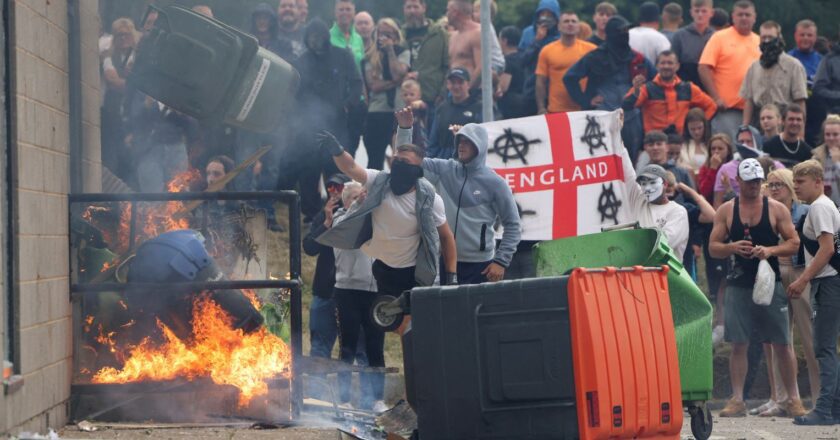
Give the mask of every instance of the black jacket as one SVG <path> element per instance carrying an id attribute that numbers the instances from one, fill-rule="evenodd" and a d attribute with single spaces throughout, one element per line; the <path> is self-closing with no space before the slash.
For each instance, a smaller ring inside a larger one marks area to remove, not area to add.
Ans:
<path id="1" fill-rule="evenodd" d="M 299 114 L 302 118 L 303 128 L 308 128 L 316 130 L 323 128 L 339 131 L 339 127 L 347 127 L 346 110 L 352 105 L 357 104 L 362 93 L 362 79 L 352 54 L 349 50 L 331 46 L 325 55 L 319 56 L 311 51 L 307 51 L 298 59 L 296 66 L 300 74 L 301 82 L 298 94 Z"/>
<path id="2" fill-rule="evenodd" d="M 454 156 L 455 150 L 454 135 L 449 129 L 449 125 L 465 125 L 469 123 L 482 123 L 482 103 L 476 93 L 463 102 L 458 104 L 454 103 L 450 97 L 436 109 L 434 120 L 429 135 L 427 151 L 427 157 L 447 159 Z"/>
<path id="3" fill-rule="evenodd" d="M 311 225 L 310 231 L 304 239 L 302 244 L 304 252 L 310 256 L 317 256 L 316 265 L 312 289 L 314 295 L 324 299 L 328 299 L 332 297 L 335 283 L 335 260 L 333 248 L 328 246 L 323 245 L 317 242 L 316 238 L 328 229 L 324 225 L 325 215 L 322 209 L 314 218 Z"/>

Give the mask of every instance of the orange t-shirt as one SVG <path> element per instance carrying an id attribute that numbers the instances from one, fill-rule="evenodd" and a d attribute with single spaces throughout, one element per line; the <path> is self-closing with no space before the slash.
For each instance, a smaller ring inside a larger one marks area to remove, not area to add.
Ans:
<path id="1" fill-rule="evenodd" d="M 714 72 L 714 82 L 718 92 L 728 108 L 743 109 L 745 103 L 739 92 L 743 81 L 751 65 L 760 58 L 761 54 L 759 47 L 760 39 L 757 34 L 751 33 L 747 36 L 740 35 L 734 26 L 714 33 L 709 40 L 704 49 L 698 64 L 705 64 L 711 66 Z"/>
<path id="2" fill-rule="evenodd" d="M 549 77 L 549 100 L 547 110 L 552 113 L 576 111 L 580 110 L 579 105 L 568 95 L 563 79 L 567 71 L 585 55 L 596 48 L 594 44 L 581 40 L 575 40 L 575 45 L 566 47 L 560 39 L 545 46 L 540 53 L 536 71 L 537 75 Z M 585 79 L 582 83 L 585 90 Z"/>

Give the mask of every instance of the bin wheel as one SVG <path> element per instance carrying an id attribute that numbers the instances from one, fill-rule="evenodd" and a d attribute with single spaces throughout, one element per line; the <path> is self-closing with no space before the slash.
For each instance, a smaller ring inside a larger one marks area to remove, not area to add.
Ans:
<path id="1" fill-rule="evenodd" d="M 373 324 L 385 332 L 394 331 L 402 324 L 404 313 L 397 303 L 397 298 L 389 295 L 381 295 L 376 298 L 371 306 L 370 315 Z"/>
<path id="2" fill-rule="evenodd" d="M 711 411 L 706 404 L 701 405 L 688 408 L 691 419 L 691 430 L 694 437 L 698 440 L 706 440 L 710 438 L 713 428 L 713 419 Z"/>

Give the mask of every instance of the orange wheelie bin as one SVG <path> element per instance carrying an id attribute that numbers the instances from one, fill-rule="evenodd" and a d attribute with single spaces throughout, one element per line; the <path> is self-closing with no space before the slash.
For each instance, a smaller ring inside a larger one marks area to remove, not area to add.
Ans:
<path id="1" fill-rule="evenodd" d="M 569 275 L 474 285 L 416 288 L 396 301 L 382 302 L 374 322 L 396 328 L 403 312 L 412 315 L 411 329 L 403 334 L 403 344 L 407 398 L 417 415 L 419 439 L 424 440 L 487 439 L 678 439 L 682 424 L 680 372 L 665 268 L 577 269 Z"/>
<path id="2" fill-rule="evenodd" d="M 570 279 L 568 293 L 579 429 L 582 440 L 629 438 L 679 439 L 683 418 L 679 363 L 667 281 L 668 268 L 650 269 L 636 268 L 575 269 Z"/>

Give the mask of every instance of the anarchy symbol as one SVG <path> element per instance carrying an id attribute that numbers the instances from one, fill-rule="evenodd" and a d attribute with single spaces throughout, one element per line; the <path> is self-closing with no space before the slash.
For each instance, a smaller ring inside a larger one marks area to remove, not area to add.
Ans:
<path id="1" fill-rule="evenodd" d="M 586 116 L 587 124 L 584 135 L 579 139 L 583 142 L 588 145 L 590 151 L 590 155 L 594 155 L 595 150 L 602 148 L 607 149 L 604 139 L 606 135 L 601 129 L 599 122 L 595 116 Z"/>
<path id="2" fill-rule="evenodd" d="M 598 210 L 601 215 L 601 223 L 604 223 L 607 219 L 613 221 L 615 225 L 618 225 L 618 215 L 620 208 L 622 205 L 622 201 L 618 200 L 611 182 L 608 186 L 602 183 L 602 192 L 599 198 L 598 205 Z"/>
<path id="3" fill-rule="evenodd" d="M 524 210 L 520 203 L 516 203 L 517 208 L 520 218 L 524 217 L 525 216 L 534 216 L 537 214 L 536 211 L 532 210 Z"/>
<path id="4" fill-rule="evenodd" d="M 510 128 L 504 129 L 504 134 L 495 140 L 492 152 L 500 156 L 505 164 L 511 159 L 520 159 L 526 166 L 528 163 L 526 159 L 531 144 L 538 144 L 543 142 L 539 139 L 528 140 L 523 134 L 513 132 Z"/>

